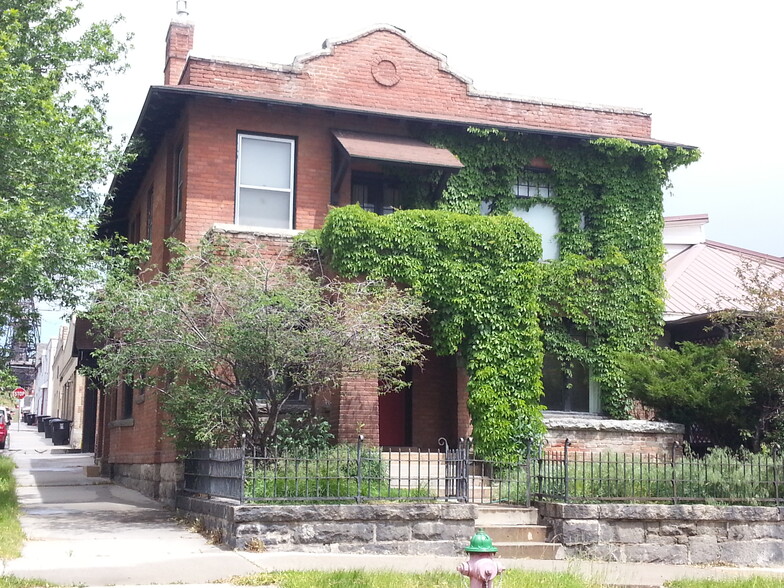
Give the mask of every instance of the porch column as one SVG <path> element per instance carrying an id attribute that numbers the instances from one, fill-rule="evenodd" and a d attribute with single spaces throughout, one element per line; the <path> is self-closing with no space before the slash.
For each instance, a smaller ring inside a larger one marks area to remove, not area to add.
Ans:
<path id="1" fill-rule="evenodd" d="M 366 374 L 352 374 L 344 377 L 342 381 L 340 390 L 335 393 L 335 399 L 333 403 L 333 411 L 337 412 L 333 419 L 334 433 L 338 442 L 354 443 L 359 434 L 364 435 L 365 443 L 371 446 L 378 446 L 379 442 L 378 389 L 378 379 L 376 375 L 371 376 Z"/>

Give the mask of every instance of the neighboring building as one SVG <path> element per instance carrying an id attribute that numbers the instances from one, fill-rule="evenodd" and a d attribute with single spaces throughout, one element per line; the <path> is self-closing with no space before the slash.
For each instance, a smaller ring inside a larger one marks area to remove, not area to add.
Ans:
<path id="1" fill-rule="evenodd" d="M 70 386 L 64 385 L 64 377 L 69 371 L 68 365 L 70 358 L 70 354 L 63 352 L 69 336 L 70 324 L 60 326 L 56 346 L 53 353 L 52 362 L 50 396 L 49 406 L 51 411 L 49 415 L 56 418 L 72 419 L 73 399 L 72 390 Z"/>
<path id="2" fill-rule="evenodd" d="M 682 341 L 690 341 L 702 343 L 714 343 L 724 336 L 723 332 L 711 324 L 710 312 L 738 307 L 738 302 L 744 295 L 743 285 L 738 273 L 745 263 L 762 264 L 774 272 L 784 272 L 784 258 L 744 249 L 706 239 L 704 227 L 709 221 L 708 215 L 688 215 L 665 218 L 664 242 L 667 253 L 665 257 L 665 285 L 667 292 L 665 303 L 665 344 L 672 345 Z"/>
<path id="3" fill-rule="evenodd" d="M 94 452 L 96 437 L 96 422 L 98 411 L 98 389 L 89 378 L 83 374 L 81 368 L 91 365 L 90 353 L 94 347 L 89 336 L 89 323 L 86 319 L 73 317 L 69 325 L 62 327 L 52 364 L 52 386 L 51 390 L 52 408 L 51 416 L 67 420 L 70 424 L 70 447 L 86 452 Z"/>
<path id="4" fill-rule="evenodd" d="M 397 206 L 396 184 L 385 172 L 385 163 L 406 167 L 414 173 L 428 172 L 437 190 L 463 165 L 451 152 L 416 139 L 421 129 L 481 127 L 528 133 L 574 143 L 592 138 L 615 137 L 652 145 L 650 115 L 635 110 L 572 105 L 479 94 L 467 80 L 450 71 L 443 56 L 420 48 L 395 27 L 381 26 L 349 39 L 324 43 L 322 51 L 297 58 L 291 66 L 242 63 L 191 56 L 194 28 L 187 21 L 173 20 L 167 37 L 164 85 L 151 87 L 132 137 L 146 147 L 113 184 L 113 198 L 101 224 L 103 234 L 121 233 L 132 242 L 148 239 L 152 244 L 151 263 L 163 268 L 169 260 L 164 240 L 172 237 L 193 245 L 209 231 L 259 239 L 272 253 L 287 248 L 297 231 L 321 227 L 330 208 L 354 203 L 382 215 Z M 471 432 L 466 402 L 466 375 L 454 357 L 431 357 L 424 370 L 414 370 L 411 392 L 377 398 L 377 382 L 369 380 L 346 382 L 329 407 L 328 417 L 338 440 L 352 440 L 360 427 L 369 443 L 436 448 L 442 436 L 452 443 Z M 157 400 L 127 386 L 107 398 L 99 410 L 96 456 L 115 478 L 152 496 L 170 500 L 178 474 L 173 447 L 165 438 Z M 558 225 L 549 206 L 536 206 L 516 211 L 542 233 L 546 259 L 559 255 L 552 236 Z M 586 381 L 570 410 L 598 412 L 597 390 Z M 547 185 L 528 181 L 515 187 L 518 197 L 547 196 Z M 546 172 L 546 162 L 530 161 L 532 167 Z"/>
<path id="5" fill-rule="evenodd" d="M 53 412 L 53 403 L 51 391 L 53 390 L 53 372 L 52 367 L 56 350 L 59 344 L 59 337 L 53 337 L 48 342 L 38 344 L 36 351 L 36 357 L 35 362 L 36 366 L 35 379 L 33 385 L 32 405 L 30 407 L 30 412 L 43 416 L 52 416 Z"/>

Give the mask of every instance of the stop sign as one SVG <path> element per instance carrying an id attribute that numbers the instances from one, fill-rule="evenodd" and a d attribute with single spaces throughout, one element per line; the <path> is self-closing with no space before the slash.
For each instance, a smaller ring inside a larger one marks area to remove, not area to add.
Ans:
<path id="1" fill-rule="evenodd" d="M 14 397 L 18 399 L 23 399 L 26 395 L 26 391 L 25 389 L 21 387 L 17 387 L 13 392 Z"/>

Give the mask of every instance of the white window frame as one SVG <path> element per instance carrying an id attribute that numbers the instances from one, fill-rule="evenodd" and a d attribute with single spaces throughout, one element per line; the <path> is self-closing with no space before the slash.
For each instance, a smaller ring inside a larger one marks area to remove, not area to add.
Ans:
<path id="1" fill-rule="evenodd" d="M 296 147 L 296 140 L 292 138 L 287 138 L 245 133 L 239 133 L 237 137 L 237 154 L 236 171 L 235 212 L 234 222 L 238 225 L 247 224 L 240 221 L 240 197 L 242 189 L 254 189 L 284 193 L 289 193 L 288 220 L 288 229 L 293 229 L 294 207 L 294 186 Z M 243 140 L 253 140 L 271 142 L 286 143 L 290 145 L 289 182 L 289 188 L 285 189 L 275 187 L 246 184 L 241 184 L 242 148 Z"/>
<path id="2" fill-rule="evenodd" d="M 527 208 L 521 207 L 513 207 L 512 214 L 526 221 L 542 237 L 543 260 L 557 260 L 560 256 L 560 248 L 556 238 L 559 228 L 559 215 L 552 205 L 541 202 L 536 202 Z M 549 181 L 549 174 L 543 171 L 538 172 L 527 169 L 521 174 L 513 188 L 513 192 L 520 201 L 528 200 L 536 197 L 544 199 L 549 199 L 555 195 Z M 552 225 L 553 232 L 548 232 L 544 230 L 547 224 Z M 535 174 L 532 179 L 531 174 Z M 533 181 L 535 177 L 538 181 Z"/>
<path id="3" fill-rule="evenodd" d="M 598 414 L 602 412 L 601 397 L 601 387 L 599 382 L 593 377 L 593 370 L 589 368 L 588 373 L 589 401 L 589 414 Z"/>

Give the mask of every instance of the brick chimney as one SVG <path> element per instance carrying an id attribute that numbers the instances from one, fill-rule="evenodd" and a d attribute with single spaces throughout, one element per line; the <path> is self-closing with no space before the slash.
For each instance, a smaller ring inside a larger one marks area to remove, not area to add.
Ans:
<path id="1" fill-rule="evenodd" d="M 185 66 L 187 59 L 189 53 L 193 47 L 193 42 L 194 28 L 193 24 L 187 21 L 187 11 L 178 11 L 177 17 L 171 21 L 166 39 L 166 59 L 164 71 L 164 85 L 178 85 Z"/>

